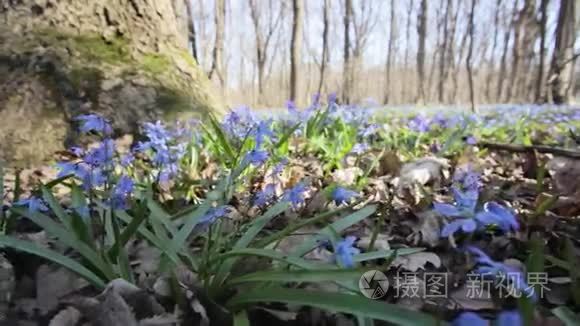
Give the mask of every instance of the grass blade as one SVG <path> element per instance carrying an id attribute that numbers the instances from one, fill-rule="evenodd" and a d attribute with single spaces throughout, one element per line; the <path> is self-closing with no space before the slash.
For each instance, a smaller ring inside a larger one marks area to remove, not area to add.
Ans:
<path id="1" fill-rule="evenodd" d="M 81 276 L 95 286 L 101 288 L 105 287 L 105 282 L 98 276 L 84 266 L 72 259 L 49 249 L 41 247 L 32 242 L 17 239 L 7 236 L 0 235 L 0 245 L 7 246 L 19 251 L 21 251 L 44 258 L 64 267 Z"/>
<path id="2" fill-rule="evenodd" d="M 354 295 L 295 289 L 271 288 L 260 288 L 255 290 L 239 294 L 231 299 L 227 305 L 231 307 L 237 307 L 251 303 L 264 302 L 276 302 L 300 305 L 305 305 L 333 311 L 337 311 L 356 315 L 366 318 L 371 318 L 388 322 L 398 325 L 421 326 L 429 325 L 444 324 L 431 316 L 420 312 L 407 310 L 399 306 L 385 303 L 381 301 L 375 301 L 360 296 Z"/>
<path id="3" fill-rule="evenodd" d="M 327 226 L 321 230 L 318 236 L 312 237 L 307 240 L 292 253 L 294 255 L 301 256 L 307 253 L 317 246 L 319 242 L 332 237 L 334 233 L 338 233 L 351 226 L 361 221 L 371 215 L 376 211 L 376 205 L 371 205 L 363 208 L 331 224 Z"/>

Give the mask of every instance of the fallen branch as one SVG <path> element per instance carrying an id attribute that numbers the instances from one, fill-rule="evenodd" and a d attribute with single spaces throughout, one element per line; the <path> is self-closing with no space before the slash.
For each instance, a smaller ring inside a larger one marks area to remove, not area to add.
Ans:
<path id="1" fill-rule="evenodd" d="M 528 146 L 520 145 L 502 144 L 496 143 L 482 142 L 478 142 L 477 146 L 486 148 L 494 150 L 500 150 L 518 153 L 536 152 L 555 155 L 569 158 L 580 159 L 580 152 L 562 148 L 548 146 L 542 145 L 532 145 Z"/>

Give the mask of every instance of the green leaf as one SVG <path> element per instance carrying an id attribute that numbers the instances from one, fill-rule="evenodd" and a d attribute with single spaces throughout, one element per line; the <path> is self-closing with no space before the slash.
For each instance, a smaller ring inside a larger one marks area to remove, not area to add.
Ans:
<path id="1" fill-rule="evenodd" d="M 335 311 L 357 315 L 366 318 L 371 318 L 388 322 L 398 325 L 420 326 L 429 325 L 443 325 L 445 322 L 438 321 L 431 316 L 420 312 L 408 310 L 396 305 L 388 304 L 382 301 L 376 301 L 355 295 L 295 289 L 271 288 L 261 288 L 238 294 L 228 302 L 228 306 L 233 307 L 239 307 L 247 304 L 261 302 L 277 302 L 300 305 L 301 306 L 305 305 L 319 308 L 331 311 Z"/>
<path id="2" fill-rule="evenodd" d="M 332 237 L 334 232 L 340 233 L 345 229 L 361 221 L 371 215 L 376 211 L 376 205 L 371 205 L 363 208 L 331 224 L 327 226 L 320 231 L 318 236 L 312 237 L 307 240 L 291 254 L 301 256 L 307 253 L 317 246 L 319 242 Z"/>
<path id="3" fill-rule="evenodd" d="M 286 201 L 281 201 L 276 204 L 269 209 L 261 216 L 253 220 L 248 230 L 244 234 L 236 243 L 234 246 L 235 249 L 246 248 L 250 243 L 259 233 L 270 220 L 275 217 L 281 214 L 285 211 L 290 207 L 290 203 Z"/>
<path id="4" fill-rule="evenodd" d="M 81 276 L 92 284 L 99 288 L 103 288 L 105 286 L 105 282 L 98 276 L 84 266 L 72 259 L 59 253 L 49 249 L 41 247 L 34 243 L 27 241 L 16 239 L 9 236 L 0 235 L 0 245 L 8 246 L 16 250 L 21 251 L 44 258 L 70 270 L 75 273 Z"/>
<path id="5" fill-rule="evenodd" d="M 213 115 L 209 115 L 209 120 L 214 132 L 217 137 L 218 144 L 223 150 L 229 160 L 232 165 L 235 160 L 235 155 L 231 145 L 230 144 L 219 123 Z"/>
<path id="6" fill-rule="evenodd" d="M 227 282 L 230 284 L 237 284 L 249 282 L 280 282 L 284 283 L 291 282 L 320 282 L 331 281 L 335 282 L 359 280 L 362 275 L 370 269 L 344 269 L 334 268 L 336 269 L 302 270 L 280 270 L 255 272 L 231 279 Z"/>
<path id="7" fill-rule="evenodd" d="M 580 325 L 580 316 L 577 315 L 567 307 L 565 306 L 560 306 L 553 309 L 552 308 L 552 313 L 568 326 L 576 326 Z"/>
<path id="8" fill-rule="evenodd" d="M 229 251 L 216 257 L 213 261 L 225 260 L 230 257 L 241 256 L 253 256 L 260 257 L 269 258 L 273 260 L 283 262 L 287 264 L 295 266 L 306 269 L 313 269 L 330 268 L 335 265 L 314 262 L 312 261 L 308 261 L 303 258 L 294 256 L 289 256 L 279 251 L 268 249 L 247 248 L 243 248 Z M 336 266 L 337 270 L 339 268 Z"/>
<path id="9" fill-rule="evenodd" d="M 41 189 L 42 191 L 43 197 L 46 202 L 49 206 L 52 211 L 59 219 L 64 226 L 68 229 L 72 231 L 73 230 L 71 218 L 57 201 L 56 199 L 50 190 L 43 185 Z"/>
<path id="10" fill-rule="evenodd" d="M 284 212 L 285 210 L 289 208 L 290 202 L 282 201 L 268 209 L 264 214 L 253 221 L 248 229 L 233 246 L 233 249 L 241 249 L 247 247 L 269 221 L 273 218 Z M 236 259 L 230 259 L 221 263 L 212 283 L 212 289 L 217 290 L 227 277 L 236 261 Z"/>
<path id="11" fill-rule="evenodd" d="M 345 210 L 349 206 L 345 206 L 338 209 L 324 212 L 313 217 L 308 219 L 297 222 L 287 226 L 283 229 L 264 238 L 258 241 L 255 246 L 258 247 L 264 247 L 273 242 L 278 241 L 298 230 L 308 225 L 325 221 L 326 220 Z"/>
<path id="12" fill-rule="evenodd" d="M 235 326 L 250 326 L 250 322 L 248 318 L 247 312 L 244 310 L 241 311 L 235 314 L 233 324 Z"/>
<path id="13" fill-rule="evenodd" d="M 92 248 L 80 240 L 75 238 L 74 235 L 63 227 L 59 225 L 46 215 L 37 212 L 29 213 L 28 211 L 21 208 L 13 207 L 12 210 L 19 214 L 28 218 L 43 229 L 50 235 L 59 239 L 64 244 L 74 249 L 104 274 L 109 281 L 116 278 L 111 266 L 105 262 L 99 254 Z"/>
<path id="14" fill-rule="evenodd" d="M 385 250 L 376 251 L 365 253 L 359 254 L 354 256 L 353 259 L 354 262 L 361 262 L 379 259 L 386 258 L 408 255 L 423 251 L 424 251 L 424 248 L 399 248 L 401 249 Z"/>

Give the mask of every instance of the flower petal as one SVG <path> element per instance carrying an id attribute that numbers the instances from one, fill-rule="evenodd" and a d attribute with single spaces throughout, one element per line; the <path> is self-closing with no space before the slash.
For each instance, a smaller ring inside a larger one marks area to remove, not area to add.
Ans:
<path id="1" fill-rule="evenodd" d="M 448 237 L 451 235 L 455 234 L 462 226 L 464 222 L 463 220 L 455 220 L 450 223 L 446 224 L 443 228 L 441 232 L 441 237 Z"/>
<path id="2" fill-rule="evenodd" d="M 451 217 L 458 217 L 462 215 L 460 210 L 456 207 L 454 205 L 443 203 L 433 203 L 434 209 L 436 212 L 444 216 Z"/>
<path id="3" fill-rule="evenodd" d="M 517 230 L 519 229 L 519 224 L 516 219 L 514 215 L 506 208 L 501 205 L 495 202 L 489 202 L 484 205 L 484 210 L 493 214 L 497 216 L 498 222 L 500 226 L 505 231 L 509 231 L 510 229 Z"/>

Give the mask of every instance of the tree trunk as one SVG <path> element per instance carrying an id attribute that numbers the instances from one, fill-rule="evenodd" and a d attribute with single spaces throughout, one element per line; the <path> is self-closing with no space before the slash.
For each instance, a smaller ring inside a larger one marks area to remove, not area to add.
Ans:
<path id="1" fill-rule="evenodd" d="M 424 105 L 426 100 L 424 83 L 425 77 L 425 48 L 426 44 L 427 22 L 427 0 L 422 0 L 421 2 L 417 20 L 418 20 L 417 26 L 418 38 L 417 64 L 418 80 L 418 92 L 416 101 Z"/>
<path id="2" fill-rule="evenodd" d="M 325 79 L 325 75 L 326 69 L 329 59 L 329 46 L 328 42 L 330 27 L 330 0 L 324 0 L 323 9 L 323 24 L 322 47 L 322 55 L 320 67 L 320 78 L 319 83 L 317 89 L 317 93 L 321 95 Z"/>
<path id="3" fill-rule="evenodd" d="M 406 30 L 406 35 L 405 35 L 407 42 L 410 40 L 411 26 L 411 16 L 413 11 L 414 5 L 414 0 L 410 0 L 408 10 L 407 8 Z M 405 47 L 404 57 L 404 61 L 403 66 L 404 64 L 403 72 L 408 75 L 409 71 L 408 63 L 409 57 L 409 46 Z M 407 87 L 402 87 L 402 99 L 403 101 L 407 101 Z"/>
<path id="4" fill-rule="evenodd" d="M 212 80 L 214 75 L 217 77 L 222 88 L 222 91 L 225 87 L 225 84 L 223 54 L 224 45 L 225 23 L 226 8 L 225 4 L 225 0 L 215 0 L 215 11 L 214 15 L 215 29 L 215 39 L 212 54 L 212 65 L 208 74 L 209 79 Z"/>
<path id="5" fill-rule="evenodd" d="M 547 19 L 547 9 L 549 0 L 541 0 L 540 9 L 541 18 L 540 19 L 540 46 L 539 59 L 538 74 L 536 78 L 535 101 L 537 103 L 541 102 L 544 95 L 543 89 L 544 85 L 545 56 L 546 31 Z"/>
<path id="6" fill-rule="evenodd" d="M 395 0 L 391 0 L 390 5 L 390 18 L 389 37 L 387 53 L 386 68 L 386 86 L 385 91 L 384 104 L 388 104 L 390 99 L 391 87 L 391 75 L 392 61 L 394 49 L 395 39 L 396 33 L 395 28 L 396 30 Z"/>
<path id="7" fill-rule="evenodd" d="M 488 59 L 486 80 L 485 81 L 485 96 L 487 101 L 492 102 L 491 87 L 492 78 L 495 73 L 495 65 L 494 61 L 495 57 L 495 53 L 497 48 L 499 29 L 499 22 L 501 7 L 501 0 L 496 0 L 496 3 L 494 17 L 494 30 L 492 47 L 489 59 Z"/>
<path id="8" fill-rule="evenodd" d="M 345 0 L 345 13 L 343 21 L 344 29 L 344 40 L 343 59 L 344 63 L 343 74 L 343 94 L 342 98 L 344 103 L 350 103 L 351 89 L 351 68 L 352 64 L 351 59 L 351 51 L 350 28 L 352 20 L 353 10 L 352 4 L 352 0 Z"/>
<path id="9" fill-rule="evenodd" d="M 71 127 L 75 116 L 91 112 L 99 113 L 112 120 L 117 134 L 136 132 L 140 123 L 146 120 L 158 119 L 183 113 L 215 111 L 221 107 L 210 91 L 208 80 L 189 52 L 189 18 L 185 1 L 158 0 L 154 1 L 137 0 L 127 1 L 113 0 L 91 1 L 72 0 L 52 1 L 21 0 L 17 1 L 2 1 L 0 7 L 0 99 L 0 138 L 12 141 L 0 143 L 0 158 L 25 165 L 36 164 L 64 146 L 74 144 L 78 138 Z"/>
<path id="10" fill-rule="evenodd" d="M 474 114 L 476 112 L 475 103 L 474 87 L 472 65 L 473 48 L 474 38 L 474 13 L 476 5 L 476 0 L 471 0 L 471 8 L 469 14 L 468 30 L 469 36 L 470 42 L 469 40 L 469 45 L 468 52 L 466 60 L 466 67 L 468 75 L 469 90 L 470 98 L 471 110 Z"/>
<path id="11" fill-rule="evenodd" d="M 498 102 L 501 102 L 503 98 L 504 87 L 504 82 L 506 74 L 507 66 L 507 59 L 512 31 L 515 24 L 516 19 L 517 15 L 517 9 L 518 1 L 516 0 L 513 4 L 513 8 L 511 12 L 511 18 L 504 35 L 504 40 L 502 54 L 500 61 L 500 65 L 498 78 L 498 82 L 496 92 L 496 98 Z"/>
<path id="12" fill-rule="evenodd" d="M 293 23 L 291 44 L 290 55 L 291 59 L 290 82 L 290 99 L 298 102 L 298 96 L 300 81 L 299 64 L 301 56 L 303 25 L 304 15 L 303 0 L 293 0 Z"/>
<path id="13" fill-rule="evenodd" d="M 556 35 L 555 46 L 551 62 L 549 82 L 553 101 L 557 104 L 569 103 L 574 82 L 574 64 L 577 57 L 574 53 L 575 31 L 575 0 L 561 0 L 556 29 Z"/>
<path id="14" fill-rule="evenodd" d="M 438 89 L 438 99 L 439 103 L 444 103 L 444 87 L 446 79 L 445 72 L 446 56 L 447 52 L 448 42 L 453 42 L 454 40 L 449 38 L 449 17 L 452 7 L 452 0 L 447 0 L 445 10 L 443 25 L 443 36 L 441 48 L 441 52 L 439 57 L 438 76 L 439 74 Z"/>

